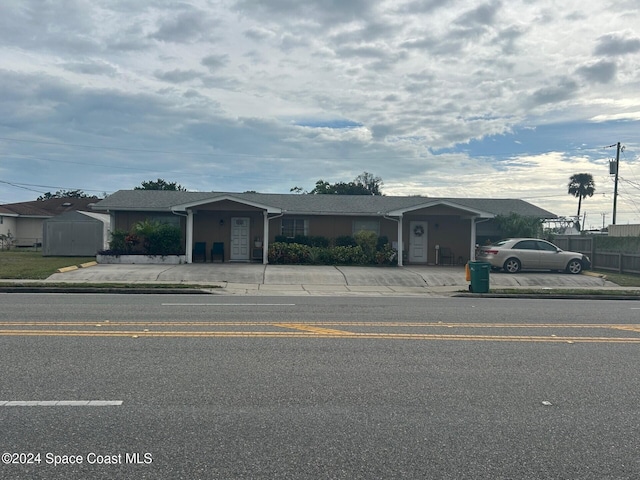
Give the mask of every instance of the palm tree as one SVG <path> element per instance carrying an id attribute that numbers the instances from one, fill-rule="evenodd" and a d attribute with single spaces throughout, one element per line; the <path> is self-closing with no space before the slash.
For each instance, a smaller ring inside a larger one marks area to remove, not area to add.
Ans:
<path id="1" fill-rule="evenodd" d="M 568 193 L 579 198 L 577 217 L 580 216 L 582 198 L 591 197 L 595 194 L 595 183 L 592 175 L 587 173 L 578 173 L 580 174 L 575 174 L 570 177 L 570 181 L 568 185 Z"/>

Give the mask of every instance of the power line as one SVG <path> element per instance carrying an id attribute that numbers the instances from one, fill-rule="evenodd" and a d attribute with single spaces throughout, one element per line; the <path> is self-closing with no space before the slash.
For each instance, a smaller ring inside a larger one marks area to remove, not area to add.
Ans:
<path id="1" fill-rule="evenodd" d="M 39 193 L 46 193 L 46 192 L 27 187 L 37 187 L 50 189 L 67 190 L 78 190 L 100 192 L 104 192 L 104 190 L 89 189 L 79 188 L 75 188 L 56 186 L 43 185 L 35 184 L 23 183 L 0 180 L 0 183 L 6 184 L 14 187 L 32 191 Z"/>

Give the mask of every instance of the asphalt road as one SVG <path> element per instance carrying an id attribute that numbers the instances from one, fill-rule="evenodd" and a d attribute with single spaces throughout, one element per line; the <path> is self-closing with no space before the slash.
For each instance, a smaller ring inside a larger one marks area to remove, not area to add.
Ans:
<path id="1" fill-rule="evenodd" d="M 0 294 L 0 478 L 298 479 L 313 478 L 358 479 L 406 478 L 455 479 L 628 479 L 640 477 L 640 377 L 636 372 L 640 357 L 640 301 L 607 301 L 389 297 L 264 297 Z M 42 402 L 94 402 L 86 405 Z"/>

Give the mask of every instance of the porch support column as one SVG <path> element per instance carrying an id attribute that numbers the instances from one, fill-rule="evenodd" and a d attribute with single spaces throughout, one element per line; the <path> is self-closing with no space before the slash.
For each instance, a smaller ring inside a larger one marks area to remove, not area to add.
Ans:
<path id="1" fill-rule="evenodd" d="M 403 215 L 401 214 L 398 219 L 398 229 L 397 233 L 398 245 L 398 266 L 401 267 L 403 266 Z"/>
<path id="2" fill-rule="evenodd" d="M 475 261 L 476 260 L 475 255 L 476 247 L 475 249 L 476 243 L 476 221 L 475 217 L 471 217 L 470 221 L 471 223 L 471 228 L 470 249 L 470 257 L 469 257 L 471 261 Z"/>
<path id="3" fill-rule="evenodd" d="M 191 265 L 192 261 L 193 237 L 193 211 L 189 209 L 187 210 L 186 225 L 186 253 L 185 251 L 186 259 L 186 263 Z"/>
<path id="4" fill-rule="evenodd" d="M 268 256 L 269 222 L 268 213 L 265 209 L 263 212 L 263 263 L 264 265 L 268 264 Z"/>

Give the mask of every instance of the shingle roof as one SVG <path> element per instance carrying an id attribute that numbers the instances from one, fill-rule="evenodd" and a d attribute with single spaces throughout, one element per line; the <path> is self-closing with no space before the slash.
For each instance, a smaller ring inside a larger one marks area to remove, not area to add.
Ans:
<path id="1" fill-rule="evenodd" d="M 269 194 L 255 193 L 203 192 L 193 192 L 150 190 L 120 190 L 95 205 L 94 209 L 100 211 L 118 211 L 122 210 L 135 211 L 169 211 L 173 208 L 183 205 L 207 203 L 226 198 L 273 208 L 292 214 L 354 215 L 379 215 L 429 204 L 443 203 L 472 212 L 483 212 L 495 215 L 507 215 L 511 213 L 542 218 L 557 218 L 554 214 L 520 199 L 454 198 L 348 195 Z"/>
<path id="2" fill-rule="evenodd" d="M 32 201 L 0 205 L 0 213 L 4 213 L 8 215 L 13 215 L 35 217 L 53 217 L 69 211 L 91 211 L 91 205 L 99 201 L 95 196 L 88 198 L 57 198 L 38 201 Z"/>

